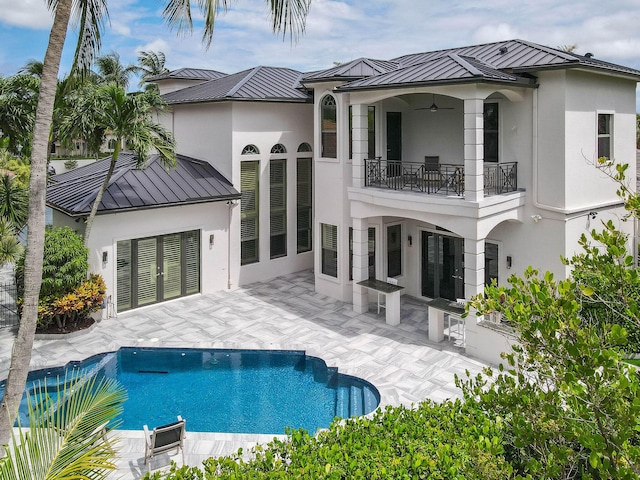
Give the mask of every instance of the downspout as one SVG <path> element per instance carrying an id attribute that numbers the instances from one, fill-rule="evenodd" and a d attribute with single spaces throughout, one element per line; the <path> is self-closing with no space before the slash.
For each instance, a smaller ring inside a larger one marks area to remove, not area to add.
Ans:
<path id="1" fill-rule="evenodd" d="M 570 210 L 541 203 L 538 196 L 538 89 L 533 89 L 532 122 L 533 139 L 532 146 L 532 187 L 533 191 L 532 200 L 533 205 L 537 208 L 566 215 L 619 205 L 620 201 L 611 201 L 583 208 L 571 209 Z"/>
<path id="2" fill-rule="evenodd" d="M 232 282 L 231 279 L 231 259 L 230 261 L 231 253 L 231 220 L 232 210 L 237 204 L 232 200 L 227 200 L 228 212 L 228 241 L 227 264 L 227 289 L 231 289 Z"/>

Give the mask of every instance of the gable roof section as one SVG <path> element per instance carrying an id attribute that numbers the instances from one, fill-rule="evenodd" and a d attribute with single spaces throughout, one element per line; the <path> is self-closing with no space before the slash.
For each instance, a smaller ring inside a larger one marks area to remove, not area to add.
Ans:
<path id="1" fill-rule="evenodd" d="M 239 192 L 234 189 L 230 182 L 208 163 L 181 155 L 176 155 L 176 166 L 166 171 L 160 160 L 159 155 L 152 155 L 145 169 L 136 169 L 137 161 L 134 153 L 121 153 L 98 210 L 98 214 L 199 203 L 213 202 L 240 198 Z M 109 157 L 92 164 L 51 177 L 52 182 L 47 189 L 47 204 L 53 208 L 72 216 L 84 216 L 89 214 L 93 203 L 106 175 L 111 159 Z"/>
<path id="2" fill-rule="evenodd" d="M 360 58 L 344 64 L 341 64 L 331 68 L 307 73 L 303 75 L 302 82 L 323 81 L 354 79 L 387 73 L 398 68 L 399 64 L 395 62 L 365 58 Z"/>
<path id="3" fill-rule="evenodd" d="M 254 68 L 196 85 L 163 95 L 164 100 L 169 104 L 196 103 L 218 101 L 238 100 L 243 101 L 263 101 L 310 102 L 312 97 L 300 88 L 300 80 L 302 73 L 288 68 L 270 67 L 259 66 Z"/>
<path id="4" fill-rule="evenodd" d="M 504 83 L 520 83 L 524 81 L 520 76 L 500 71 L 473 58 L 465 57 L 452 53 L 447 54 L 421 63 L 413 64 L 385 74 L 354 81 L 338 88 L 338 90 L 345 90 L 398 85 L 400 86 L 465 82 L 490 81 Z M 525 83 L 530 83 L 527 79 Z"/>
<path id="5" fill-rule="evenodd" d="M 195 68 L 181 68 L 169 72 L 153 76 L 146 79 L 147 82 L 160 80 L 171 79 L 201 80 L 205 81 L 220 78 L 226 76 L 227 74 L 215 70 Z"/>
<path id="6" fill-rule="evenodd" d="M 339 90 L 397 87 L 409 85 L 442 84 L 469 82 L 515 83 L 522 86 L 535 86 L 534 79 L 528 74 L 537 71 L 560 68 L 582 68 L 602 71 L 634 78 L 637 82 L 640 78 L 640 71 L 593 58 L 559 50 L 521 40 L 510 40 L 500 42 L 428 52 L 407 55 L 395 58 L 385 64 L 387 71 L 373 74 L 363 71 L 359 78 L 355 69 L 350 70 L 352 78 L 339 70 L 340 66 L 330 69 L 305 75 L 303 81 L 308 79 L 321 80 L 345 80 L 350 82 L 338 87 Z M 347 67 L 364 59 L 360 59 L 345 65 Z"/>

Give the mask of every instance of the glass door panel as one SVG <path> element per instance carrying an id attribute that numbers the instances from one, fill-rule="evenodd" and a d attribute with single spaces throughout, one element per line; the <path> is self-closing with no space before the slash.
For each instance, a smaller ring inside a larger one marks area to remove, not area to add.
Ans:
<path id="1" fill-rule="evenodd" d="M 158 278 L 159 274 L 157 262 L 157 240 L 156 237 L 138 240 L 137 257 L 137 277 L 136 281 L 137 289 L 137 305 L 140 306 L 156 302 L 158 297 Z"/>
<path id="2" fill-rule="evenodd" d="M 165 300 L 181 296 L 182 290 L 181 234 L 175 234 L 162 236 L 163 260 L 163 292 L 162 299 Z"/>
<path id="3" fill-rule="evenodd" d="M 464 288 L 463 239 L 441 235 L 431 232 L 422 232 L 422 259 L 421 290 L 422 296 L 433 298 L 444 298 L 455 300 L 464 296 Z"/>

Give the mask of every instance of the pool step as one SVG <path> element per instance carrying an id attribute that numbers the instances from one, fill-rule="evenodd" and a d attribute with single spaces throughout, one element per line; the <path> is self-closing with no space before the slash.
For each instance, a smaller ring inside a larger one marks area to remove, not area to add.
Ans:
<path id="1" fill-rule="evenodd" d="M 375 410 L 378 404 L 378 398 L 368 385 L 358 383 L 347 386 L 343 385 L 338 386 L 336 396 L 337 394 L 336 409 L 335 416 L 343 418 L 355 417 L 367 414 Z"/>

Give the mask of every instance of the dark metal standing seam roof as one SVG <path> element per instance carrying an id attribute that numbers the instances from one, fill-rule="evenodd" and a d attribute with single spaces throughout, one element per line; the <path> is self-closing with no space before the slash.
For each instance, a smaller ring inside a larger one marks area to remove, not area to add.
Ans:
<path id="1" fill-rule="evenodd" d="M 199 80 L 208 80 L 220 78 L 227 75 L 225 73 L 214 70 L 194 68 L 181 68 L 175 70 L 148 78 L 146 81 L 153 81 L 167 79 L 176 79 Z"/>
<path id="2" fill-rule="evenodd" d="M 395 70 L 400 66 L 395 62 L 366 58 L 361 58 L 327 69 L 318 71 L 310 72 L 303 75 L 302 82 L 318 80 L 325 81 L 336 79 L 340 79 L 359 78 L 386 73 Z"/>
<path id="3" fill-rule="evenodd" d="M 268 67 L 261 66 L 197 85 L 196 85 L 163 95 L 164 100 L 169 104 L 191 103 L 230 100 L 271 101 L 304 102 L 311 102 L 311 96 L 304 91 L 300 90 L 300 80 L 302 73 L 288 68 Z"/>
<path id="4" fill-rule="evenodd" d="M 176 156 L 176 166 L 168 170 L 162 164 L 158 155 L 152 155 L 145 169 L 138 169 L 136 156 L 130 152 L 121 154 L 109 184 L 103 196 L 98 213 L 110 213 L 121 211 L 220 201 L 240 198 L 238 191 L 213 167 L 208 163 L 181 155 Z M 53 208 L 72 216 L 83 216 L 89 213 L 98 191 L 104 180 L 111 159 L 107 158 L 93 164 L 51 177 L 52 182 L 47 189 L 47 204 Z"/>
<path id="5" fill-rule="evenodd" d="M 511 83 L 517 83 L 521 81 L 519 76 L 497 70 L 474 59 L 450 53 L 444 56 L 438 57 L 425 62 L 411 65 L 388 73 L 351 82 L 338 88 L 338 90 L 345 90 L 395 85 L 402 86 L 430 83 L 451 83 L 455 81 L 493 81 Z"/>

